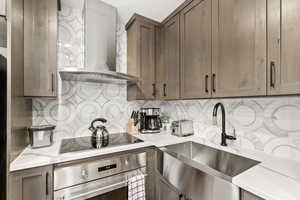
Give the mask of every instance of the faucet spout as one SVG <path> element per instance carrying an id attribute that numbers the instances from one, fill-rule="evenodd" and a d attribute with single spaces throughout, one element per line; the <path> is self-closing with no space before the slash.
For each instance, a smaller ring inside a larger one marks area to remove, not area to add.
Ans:
<path id="1" fill-rule="evenodd" d="M 222 117 L 222 126 L 221 141 L 221 145 L 223 146 L 227 146 L 226 138 L 227 139 L 232 140 L 236 140 L 236 138 L 232 136 L 227 135 L 226 132 L 226 119 L 225 108 L 223 104 L 222 103 L 218 103 L 214 106 L 213 113 L 213 118 L 214 124 L 217 124 L 217 120 L 218 108 L 221 107 Z"/>

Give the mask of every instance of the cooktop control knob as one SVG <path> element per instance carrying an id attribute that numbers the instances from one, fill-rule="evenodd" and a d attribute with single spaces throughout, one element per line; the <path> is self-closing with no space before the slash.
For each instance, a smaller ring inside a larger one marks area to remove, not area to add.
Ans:
<path id="1" fill-rule="evenodd" d="M 130 164 L 129 163 L 128 159 L 125 159 L 125 163 L 126 167 Z"/>
<path id="2" fill-rule="evenodd" d="M 88 177 L 88 170 L 84 168 L 81 170 L 81 176 L 83 179 L 87 179 Z"/>

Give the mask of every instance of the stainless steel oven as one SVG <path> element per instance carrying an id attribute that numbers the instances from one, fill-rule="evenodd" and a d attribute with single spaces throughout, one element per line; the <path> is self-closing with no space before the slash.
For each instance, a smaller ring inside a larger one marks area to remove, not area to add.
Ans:
<path id="1" fill-rule="evenodd" d="M 127 199 L 127 188 L 128 178 L 145 172 L 146 162 L 146 153 L 139 153 L 137 154 L 133 154 L 116 157 L 108 159 L 97 160 L 93 159 L 80 162 L 74 162 L 56 165 L 54 171 L 54 200 L 105 200 L 109 199 L 118 200 L 122 200 Z"/>

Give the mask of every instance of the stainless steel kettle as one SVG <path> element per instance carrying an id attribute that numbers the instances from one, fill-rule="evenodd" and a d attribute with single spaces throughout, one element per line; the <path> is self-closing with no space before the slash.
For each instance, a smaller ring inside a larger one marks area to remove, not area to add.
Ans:
<path id="1" fill-rule="evenodd" d="M 90 127 L 89 128 L 90 131 L 92 131 L 92 139 L 91 137 L 93 147 L 96 148 L 100 148 L 108 145 L 109 141 L 109 134 L 105 126 L 103 125 L 99 125 L 95 127 L 95 125 L 93 125 L 97 122 L 100 122 L 104 124 L 105 122 L 106 124 L 107 120 L 103 118 L 98 118 L 94 120 L 93 120 Z"/>

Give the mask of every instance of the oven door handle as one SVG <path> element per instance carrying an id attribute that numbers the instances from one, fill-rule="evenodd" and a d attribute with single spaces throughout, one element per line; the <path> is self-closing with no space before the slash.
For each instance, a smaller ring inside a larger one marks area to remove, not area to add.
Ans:
<path id="1" fill-rule="evenodd" d="M 127 186 L 128 181 L 124 181 L 120 182 L 117 183 L 113 184 L 112 184 L 108 186 L 102 187 L 98 189 L 86 192 L 79 195 L 69 197 L 68 199 L 71 200 L 85 200 L 83 199 L 94 197 L 94 196 L 110 192 L 117 189 Z M 62 199 L 64 199 L 63 197 Z"/>

